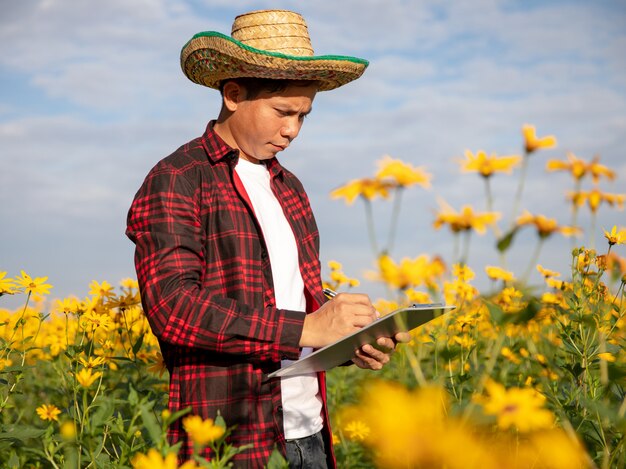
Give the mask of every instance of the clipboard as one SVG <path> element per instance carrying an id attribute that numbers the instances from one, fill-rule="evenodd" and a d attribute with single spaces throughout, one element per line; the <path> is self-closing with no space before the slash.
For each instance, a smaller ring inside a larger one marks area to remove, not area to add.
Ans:
<path id="1" fill-rule="evenodd" d="M 353 358 L 355 350 L 366 344 L 374 343 L 378 337 L 393 337 L 396 333 L 410 331 L 434 319 L 436 312 L 448 312 L 456 307 L 452 305 L 445 305 L 441 303 L 416 304 L 396 310 L 391 313 L 381 317 L 368 325 L 349 335 L 342 338 L 335 342 L 317 350 L 285 367 L 268 374 L 268 378 L 285 377 L 321 371 L 325 371 L 347 362 Z"/>

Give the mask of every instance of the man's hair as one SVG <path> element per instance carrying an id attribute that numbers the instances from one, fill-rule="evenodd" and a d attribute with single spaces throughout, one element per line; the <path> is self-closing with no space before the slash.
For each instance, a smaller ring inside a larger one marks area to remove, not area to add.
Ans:
<path id="1" fill-rule="evenodd" d="M 224 80 L 220 84 L 220 92 L 222 96 L 225 84 L 231 80 L 246 89 L 246 99 L 250 100 L 256 98 L 261 92 L 276 93 L 283 91 L 289 86 L 300 86 L 304 87 L 319 83 L 317 81 L 309 80 L 277 79 L 245 77 Z"/>

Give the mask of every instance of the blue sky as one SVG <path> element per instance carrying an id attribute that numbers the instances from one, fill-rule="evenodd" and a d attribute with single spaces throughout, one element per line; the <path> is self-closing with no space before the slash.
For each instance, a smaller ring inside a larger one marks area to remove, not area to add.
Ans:
<path id="1" fill-rule="evenodd" d="M 345 0 L 341 2 L 111 0 L 106 2 L 47 0 L 3 2 L 0 24 L 0 270 L 16 276 L 21 268 L 34 276 L 49 276 L 54 296 L 86 295 L 91 279 L 113 283 L 133 275 L 133 246 L 124 236 L 126 211 L 144 176 L 157 161 L 203 131 L 207 121 L 216 116 L 220 94 L 189 82 L 179 69 L 179 49 L 195 32 L 213 30 L 229 33 L 233 18 L 241 12 L 265 8 L 290 8 L 305 15 L 316 53 L 354 55 L 372 62 L 361 79 L 338 90 L 319 94 L 298 140 L 279 160 L 302 178 L 314 208 L 322 236 L 322 261 L 341 260 L 348 274 L 359 277 L 373 266 L 361 202 L 351 207 L 329 198 L 329 192 L 352 178 L 372 176 L 384 153 L 424 168 L 434 175 L 432 190 L 412 189 L 405 194 L 393 258 L 440 254 L 450 262 L 454 238 L 445 230 L 432 230 L 438 196 L 457 208 L 467 203 L 484 208 L 483 184 L 476 175 L 460 174 L 456 161 L 466 149 L 509 154 L 521 152 L 521 125 L 536 124 L 539 134 L 555 134 L 559 147 L 533 156 L 522 206 L 567 224 L 571 220 L 564 193 L 573 186 L 566 173 L 545 173 L 545 162 L 551 158 L 563 159 L 568 150 L 589 161 L 595 154 L 618 174 L 616 181 L 599 185 L 607 193 L 626 193 L 626 1 L 471 1 Z M 490 234 L 472 239 L 469 263 L 477 271 L 477 283 L 485 282 L 482 266 L 497 263 Z M 566 271 L 571 242 L 555 236 L 544 247 L 541 262 L 549 268 Z M 601 208 L 595 234 L 587 233 L 580 243 L 602 245 L 601 229 L 626 224 L 623 211 Z M 530 230 L 519 237 L 510 256 L 510 268 L 521 273 L 536 241 Z M 496 208 L 505 212 L 510 208 L 517 175 L 494 177 Z M 375 203 L 380 237 L 385 236 L 390 203 Z M 362 288 L 377 297 L 379 287 L 366 283 Z M 580 224 L 587 230 L 591 221 L 585 209 Z M 0 306 L 14 301 L 3 296 Z"/>

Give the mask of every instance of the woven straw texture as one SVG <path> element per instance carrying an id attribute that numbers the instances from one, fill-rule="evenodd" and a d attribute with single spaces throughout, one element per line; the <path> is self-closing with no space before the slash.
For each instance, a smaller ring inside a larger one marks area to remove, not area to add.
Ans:
<path id="1" fill-rule="evenodd" d="M 367 66 L 367 61 L 350 57 L 332 56 L 314 56 L 305 21 L 298 13 L 282 10 L 262 10 L 238 16 L 233 24 L 232 31 L 232 38 L 218 33 L 207 32 L 198 34 L 187 43 L 181 52 L 181 66 L 186 76 L 195 83 L 218 89 L 221 81 L 229 78 L 250 77 L 301 80 L 316 80 L 320 82 L 320 91 L 330 90 L 343 85 L 361 76 Z"/>

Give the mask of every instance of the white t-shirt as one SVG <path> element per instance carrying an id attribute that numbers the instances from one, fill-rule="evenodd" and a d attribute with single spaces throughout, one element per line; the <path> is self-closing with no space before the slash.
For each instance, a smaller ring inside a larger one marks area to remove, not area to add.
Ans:
<path id="1" fill-rule="evenodd" d="M 306 311 L 306 301 L 304 293 L 304 286 L 299 267 L 298 250 L 293 232 L 277 199 L 271 189 L 269 172 L 265 164 L 255 164 L 240 158 L 235 169 L 244 186 L 252 204 L 257 219 L 261 227 L 270 259 L 277 308 L 295 311 Z M 322 405 L 317 377 L 315 373 L 305 375 L 281 378 L 281 389 L 283 410 L 284 430 L 286 439 L 302 438 L 319 432 L 323 428 Z M 306 347 L 301 350 L 301 357 L 311 353 L 313 349 Z M 283 360 L 282 366 L 292 362 L 288 360 Z"/>

